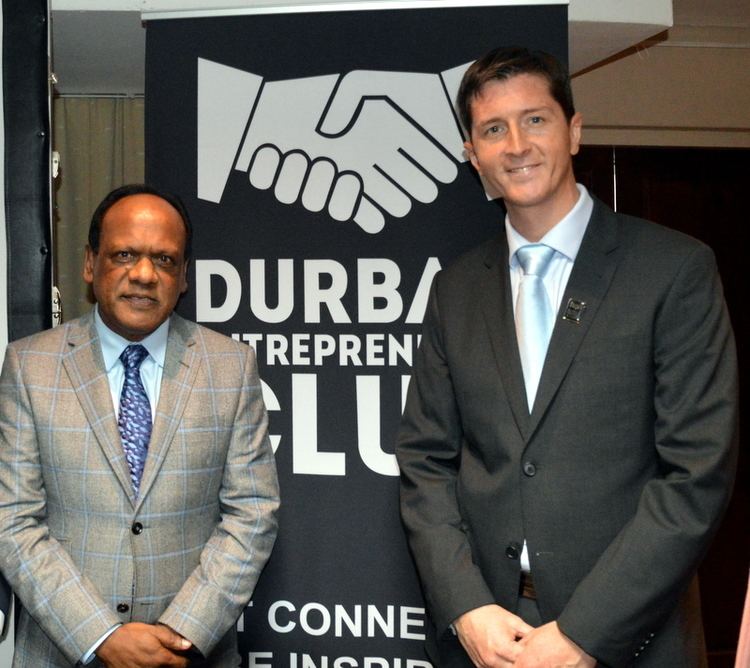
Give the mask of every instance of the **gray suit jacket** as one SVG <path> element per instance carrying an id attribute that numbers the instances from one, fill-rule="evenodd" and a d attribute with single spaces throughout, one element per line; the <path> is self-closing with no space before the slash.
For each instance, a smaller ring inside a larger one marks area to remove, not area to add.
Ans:
<path id="1" fill-rule="evenodd" d="M 14 667 L 66 666 L 76 663 L 101 635 L 119 621 L 163 622 L 192 641 L 213 666 L 239 665 L 234 624 L 249 599 L 275 539 L 278 492 L 275 463 L 266 432 L 267 421 L 252 349 L 174 315 L 171 319 L 160 397 L 139 496 L 134 498 L 92 315 L 8 345 L 0 383 L 0 566 L 23 605 L 17 631 Z"/>
<path id="2" fill-rule="evenodd" d="M 562 631 L 607 666 L 699 666 L 705 660 L 694 575 L 729 498 L 736 459 L 737 379 L 734 341 L 712 252 L 698 241 L 643 220 L 618 215 L 597 201 L 556 320 L 533 411 L 529 415 L 515 334 L 505 234 L 469 253 L 435 278 L 396 450 L 401 470 L 402 516 L 437 634 L 429 643 L 434 659 L 444 665 L 460 665 L 467 660 L 446 627 L 463 612 L 493 601 L 514 612 L 518 605 L 520 545 L 527 539 L 540 610 L 545 621 L 557 619 Z M 578 321 L 569 299 L 586 303 Z"/>

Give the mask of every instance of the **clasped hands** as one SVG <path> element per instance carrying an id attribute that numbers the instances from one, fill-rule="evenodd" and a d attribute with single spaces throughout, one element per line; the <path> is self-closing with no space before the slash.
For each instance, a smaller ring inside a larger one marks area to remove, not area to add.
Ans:
<path id="1" fill-rule="evenodd" d="M 555 621 L 536 628 L 532 627 L 516 615 L 497 605 L 487 605 L 469 611 L 458 618 L 454 624 L 459 640 L 475 666 L 482 668 L 513 666 L 517 668 L 594 668 L 596 660 L 589 655 L 561 632 Z"/>
<path id="2" fill-rule="evenodd" d="M 108 668 L 187 668 L 190 664 L 190 657 L 187 653 L 192 646 L 191 642 L 163 624 L 147 624 L 134 622 L 125 624 L 116 629 L 97 649 L 96 653 L 101 662 Z"/>
<path id="3" fill-rule="evenodd" d="M 346 73 L 265 82 L 259 75 L 199 58 L 198 153 L 198 198 L 219 203 L 232 169 L 246 172 L 251 185 L 262 190 L 272 190 L 278 202 L 288 204 L 298 203 L 312 213 L 326 211 L 334 221 L 352 221 L 368 234 L 382 231 L 386 214 L 400 219 L 408 214 L 414 201 L 429 205 L 438 195 L 438 184 L 452 183 L 458 175 L 458 165 L 466 161 L 462 135 L 454 115 L 451 99 L 467 63 L 441 73 L 374 71 L 357 70 Z"/>

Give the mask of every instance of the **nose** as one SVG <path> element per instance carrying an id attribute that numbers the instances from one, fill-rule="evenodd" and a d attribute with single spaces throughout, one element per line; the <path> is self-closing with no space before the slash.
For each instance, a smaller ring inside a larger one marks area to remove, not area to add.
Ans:
<path id="1" fill-rule="evenodd" d="M 147 256 L 142 256 L 131 266 L 129 273 L 129 279 L 133 282 L 147 284 L 156 282 L 157 278 L 157 273 L 151 259 Z"/>
<path id="2" fill-rule="evenodd" d="M 522 155 L 528 150 L 529 144 L 526 136 L 522 130 L 518 125 L 511 124 L 508 129 L 506 148 L 507 152 L 514 155 Z"/>

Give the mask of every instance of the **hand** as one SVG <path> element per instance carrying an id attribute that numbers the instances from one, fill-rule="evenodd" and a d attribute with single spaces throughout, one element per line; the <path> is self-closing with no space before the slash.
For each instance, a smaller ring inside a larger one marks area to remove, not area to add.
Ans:
<path id="1" fill-rule="evenodd" d="M 523 650 L 519 641 L 534 629 L 517 616 L 497 605 L 487 605 L 469 611 L 458 618 L 454 624 L 460 641 L 475 666 L 486 668 L 497 666 L 511 666 Z"/>
<path id="2" fill-rule="evenodd" d="M 516 668 L 594 668 L 597 661 L 561 632 L 556 622 L 551 622 L 533 630 L 524 637 L 519 643 L 523 650 L 516 662 Z"/>
<path id="3" fill-rule="evenodd" d="M 442 75 L 425 73 L 354 70 L 342 77 L 320 124 L 319 131 L 328 136 L 342 135 L 357 117 L 359 108 L 370 99 L 383 99 L 422 129 L 459 163 L 465 162 L 466 158 L 460 130 L 453 111 L 452 99 L 456 96 L 451 96 L 443 86 L 449 84 L 443 80 Z M 460 79 L 469 63 L 455 69 L 461 72 Z M 448 72 L 455 77 L 453 71 Z"/>
<path id="4" fill-rule="evenodd" d="M 180 653 L 191 648 L 191 643 L 168 627 L 163 625 L 152 625 L 140 623 L 127 623 L 115 630 L 99 647 L 95 652 L 102 663 L 109 668 L 154 668 L 169 667 L 184 668 L 188 666 L 189 659 Z"/>

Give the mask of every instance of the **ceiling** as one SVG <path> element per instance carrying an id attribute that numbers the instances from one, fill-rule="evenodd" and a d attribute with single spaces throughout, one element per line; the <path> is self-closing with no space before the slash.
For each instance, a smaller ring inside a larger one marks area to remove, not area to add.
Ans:
<path id="1" fill-rule="evenodd" d="M 52 0 L 52 42 L 53 68 L 58 82 L 54 89 L 58 95 L 106 95 L 141 96 L 144 90 L 145 32 L 139 11 L 80 11 L 54 8 L 68 6 L 65 2 Z M 677 39 L 706 44 L 750 47 L 750 2 L 746 0 L 673 0 L 674 27 L 665 33 L 665 25 L 621 22 L 577 21 L 574 16 L 574 0 L 571 0 L 570 47 L 571 71 L 576 72 L 590 67 L 657 34 L 667 41 Z"/>

